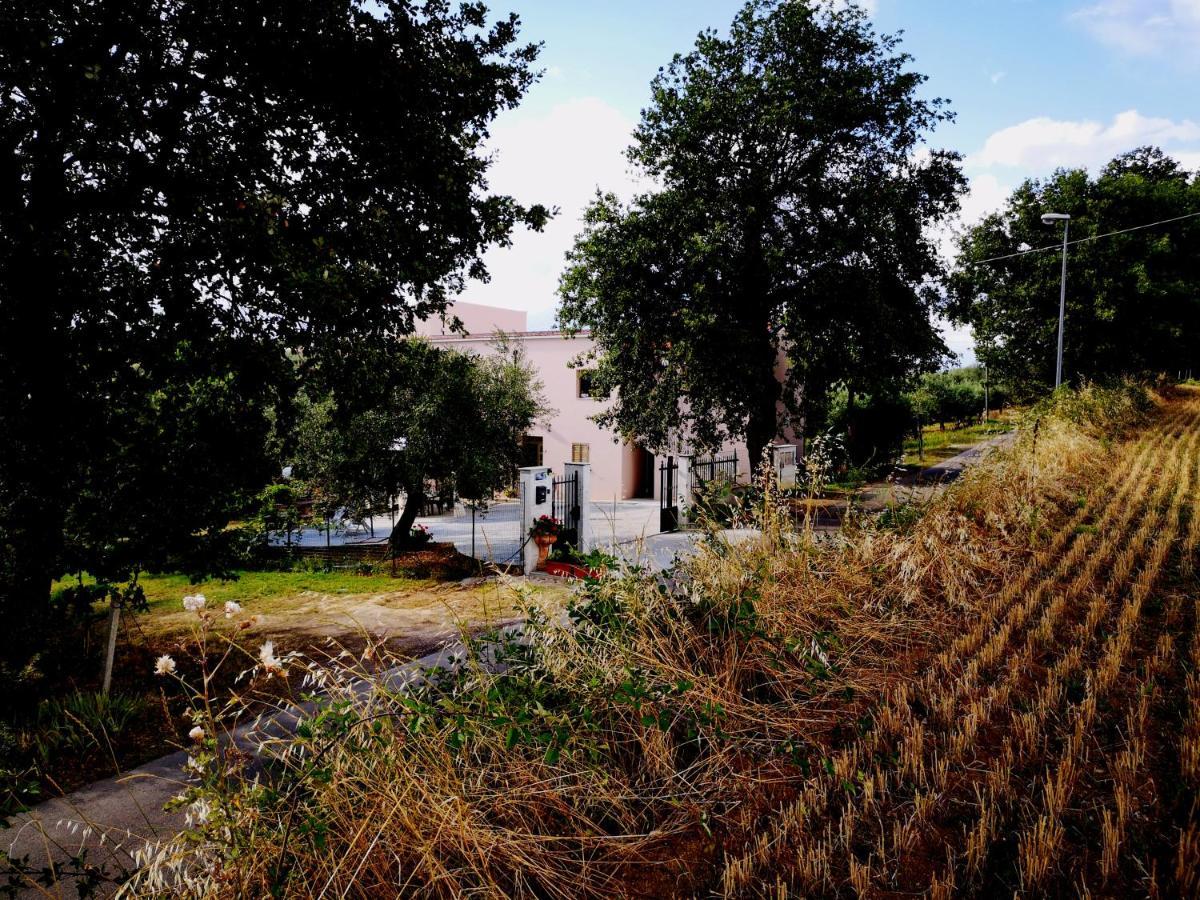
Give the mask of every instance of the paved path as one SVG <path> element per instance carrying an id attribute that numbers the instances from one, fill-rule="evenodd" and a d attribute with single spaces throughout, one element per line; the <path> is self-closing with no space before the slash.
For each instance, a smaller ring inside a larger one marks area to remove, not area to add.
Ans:
<path id="1" fill-rule="evenodd" d="M 414 523 L 428 529 L 436 541 L 454 543 L 459 552 L 481 559 L 503 564 L 515 561 L 526 536 L 521 522 L 519 500 L 493 502 L 485 511 L 477 511 L 473 518 L 471 510 L 460 507 L 443 515 L 420 517 Z M 591 506 L 591 524 L 598 541 L 615 544 L 637 540 L 659 532 L 659 505 L 657 500 L 622 500 L 618 501 L 594 501 Z M 311 547 L 385 543 L 393 525 L 388 517 L 379 517 L 361 527 L 354 526 L 349 530 L 336 530 L 327 537 L 323 531 L 311 528 L 293 534 L 290 541 L 295 545 Z M 272 543 L 283 544 L 285 540 L 275 539 Z"/>

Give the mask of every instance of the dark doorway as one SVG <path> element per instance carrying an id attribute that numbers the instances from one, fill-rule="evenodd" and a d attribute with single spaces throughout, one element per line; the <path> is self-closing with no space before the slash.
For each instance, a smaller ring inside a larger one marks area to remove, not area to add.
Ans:
<path id="1" fill-rule="evenodd" d="M 634 447 L 634 466 L 635 478 L 633 498 L 647 499 L 654 497 L 654 482 L 656 475 L 654 454 L 641 447 Z"/>
<path id="2" fill-rule="evenodd" d="M 522 438 L 521 453 L 521 467 L 543 466 L 543 437 L 527 435 Z"/>

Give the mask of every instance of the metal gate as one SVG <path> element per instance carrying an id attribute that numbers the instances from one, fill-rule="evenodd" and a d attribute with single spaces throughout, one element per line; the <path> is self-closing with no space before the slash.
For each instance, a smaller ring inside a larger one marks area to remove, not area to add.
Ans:
<path id="1" fill-rule="evenodd" d="M 578 550 L 579 545 L 579 531 L 581 512 L 578 484 L 578 472 L 574 472 L 553 480 L 552 516 L 561 523 L 559 541 L 561 545 L 569 544 Z"/>
<path id="2" fill-rule="evenodd" d="M 737 459 L 736 452 L 723 456 L 711 456 L 694 460 L 691 469 L 695 484 L 705 484 L 709 482 L 720 480 L 732 483 L 736 481 L 737 471 Z"/>
<path id="3" fill-rule="evenodd" d="M 671 532 L 679 529 L 679 521 L 678 492 L 676 488 L 678 473 L 678 465 L 673 456 L 668 456 L 659 468 L 660 480 L 660 532 Z"/>

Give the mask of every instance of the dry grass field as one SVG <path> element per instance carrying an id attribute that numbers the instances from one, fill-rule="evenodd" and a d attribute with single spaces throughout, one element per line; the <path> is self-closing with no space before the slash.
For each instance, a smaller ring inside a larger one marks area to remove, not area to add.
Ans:
<path id="1" fill-rule="evenodd" d="M 150 854 L 138 890 L 185 891 L 195 895 L 639 897 L 1196 896 L 1200 888 L 1200 634 L 1197 628 L 1200 479 L 1200 391 L 1184 388 L 1140 404 L 1137 391 L 1086 390 L 1032 410 L 1012 448 L 995 455 L 915 516 L 861 527 L 827 543 L 787 530 L 768 495 L 760 515 L 761 539 L 730 547 L 714 542 L 666 581 L 631 572 L 591 586 L 578 599 L 570 622 L 533 618 L 524 642 L 478 643 L 464 667 L 402 697 L 376 675 L 386 662 L 362 659 L 343 669 L 307 663 L 310 680 L 330 697 L 301 737 L 280 746 L 273 787 L 238 780 L 240 760 L 223 758 L 215 744 L 201 757 L 199 784 L 181 800 L 204 812 L 192 832 Z"/>

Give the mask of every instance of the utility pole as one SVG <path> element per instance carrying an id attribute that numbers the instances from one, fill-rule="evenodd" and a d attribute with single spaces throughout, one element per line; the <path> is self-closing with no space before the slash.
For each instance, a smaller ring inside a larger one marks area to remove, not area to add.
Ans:
<path id="1" fill-rule="evenodd" d="M 989 420 L 989 396 L 988 373 L 988 368 L 986 362 L 981 365 L 983 365 L 984 383 L 985 397 L 983 423 L 986 428 Z"/>
<path id="2" fill-rule="evenodd" d="M 1070 215 L 1061 213 L 1046 213 L 1041 217 L 1043 224 L 1049 225 L 1061 220 L 1064 224 L 1060 292 L 1060 302 L 1058 332 L 1056 375 L 1055 387 L 1058 388 L 1062 385 L 1066 281 L 1067 275 L 1067 258 L 1069 223 Z"/>

